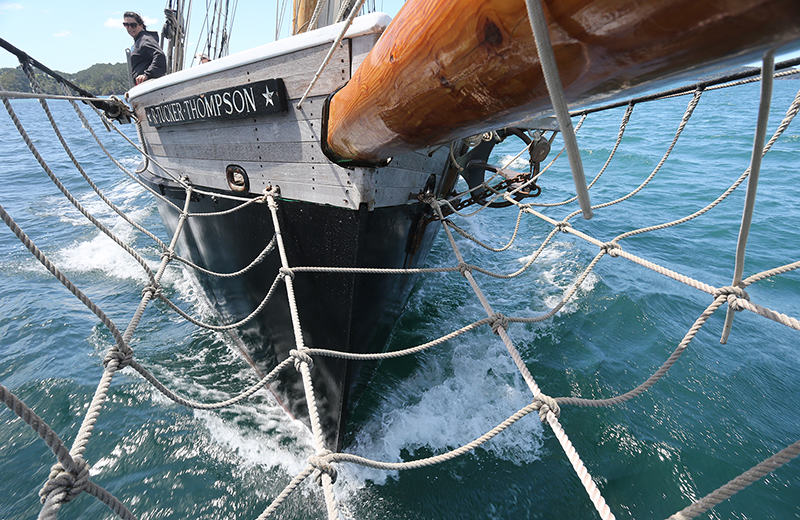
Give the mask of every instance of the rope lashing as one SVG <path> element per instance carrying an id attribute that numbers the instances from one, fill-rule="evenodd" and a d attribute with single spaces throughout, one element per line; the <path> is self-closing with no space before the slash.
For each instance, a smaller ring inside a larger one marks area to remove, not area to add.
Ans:
<path id="1" fill-rule="evenodd" d="M 294 358 L 294 366 L 299 372 L 302 364 L 302 363 L 306 363 L 308 365 L 309 369 L 313 367 L 313 359 L 310 355 L 305 352 L 295 349 L 291 349 L 289 353 L 289 357 Z"/>
<path id="2" fill-rule="evenodd" d="M 506 332 L 508 330 L 509 322 L 508 318 L 502 313 L 496 312 L 490 318 L 490 325 L 494 334 L 499 335 L 499 328 L 503 328 Z"/>
<path id="3" fill-rule="evenodd" d="M 472 269 L 472 267 L 468 264 L 462 261 L 463 262 L 459 262 L 458 266 L 458 270 L 462 276 L 465 276 L 467 272 L 471 273 Z"/>
<path id="4" fill-rule="evenodd" d="M 727 302 L 731 310 L 736 311 L 740 311 L 745 310 L 745 307 L 740 304 L 741 299 L 731 294 L 727 298 Z"/>
<path id="5" fill-rule="evenodd" d="M 161 260 L 166 259 L 170 261 L 174 260 L 177 256 L 175 252 L 170 250 L 166 250 L 161 253 Z"/>
<path id="6" fill-rule="evenodd" d="M 143 288 L 142 293 L 143 298 L 149 291 L 151 298 L 156 299 L 161 295 L 161 286 L 157 284 L 155 285 L 148 285 Z"/>
<path id="7" fill-rule="evenodd" d="M 295 275 L 294 271 L 290 268 L 282 267 L 279 270 L 280 276 L 285 277 L 283 278 L 287 277 L 293 280 L 295 276 Z"/>
<path id="8" fill-rule="evenodd" d="M 133 351 L 130 349 L 124 352 L 116 348 L 109 351 L 103 361 L 104 368 L 107 368 L 108 364 L 113 360 L 117 360 L 117 370 L 120 370 L 126 367 L 131 365 L 133 360 Z"/>
<path id="9" fill-rule="evenodd" d="M 612 242 L 607 242 L 600 245 L 600 249 L 610 256 L 614 257 L 618 257 L 619 253 L 622 249 L 618 243 Z"/>
<path id="10" fill-rule="evenodd" d="M 61 463 L 57 463 L 52 466 L 49 477 L 47 481 L 39 492 L 40 499 L 42 503 L 46 502 L 48 497 L 61 494 L 64 497 L 60 499 L 60 503 L 64 504 L 69 502 L 81 494 L 86 487 L 89 477 L 89 466 L 87 462 L 79 456 L 73 458 L 78 470 L 77 474 L 68 471 L 63 468 Z"/>
<path id="11" fill-rule="evenodd" d="M 111 119 L 116 119 L 123 115 L 127 116 L 131 116 L 132 114 L 128 106 L 120 99 L 116 96 L 111 96 L 105 100 L 108 104 L 105 110 L 106 116 Z"/>
<path id="12" fill-rule="evenodd" d="M 326 474 L 331 478 L 332 484 L 336 482 L 338 474 L 336 469 L 328 461 L 328 457 L 333 453 L 328 450 L 322 450 L 319 454 L 310 456 L 308 460 L 310 465 L 314 467 L 317 471 L 317 472 L 314 478 L 318 485 L 322 486 L 322 474 Z"/>
<path id="13" fill-rule="evenodd" d="M 567 231 L 572 228 L 571 224 L 569 222 L 565 221 L 560 221 L 555 224 L 556 229 L 561 232 L 565 233 L 569 232 Z"/>
<path id="14" fill-rule="evenodd" d="M 723 295 L 727 295 L 727 302 L 731 310 L 736 311 L 741 311 L 745 309 L 740 304 L 740 299 L 750 301 L 749 295 L 743 288 L 734 286 L 725 286 L 716 290 L 714 294 L 715 298 Z"/>
<path id="15" fill-rule="evenodd" d="M 732 286 L 725 286 L 720 288 L 715 291 L 714 296 L 717 297 L 721 295 L 734 295 L 745 299 L 750 300 L 748 293 L 742 287 Z"/>
<path id="16" fill-rule="evenodd" d="M 546 416 L 548 411 L 552 411 L 557 418 L 560 418 L 560 407 L 555 399 L 542 393 L 540 393 L 533 401 L 534 408 L 539 410 L 538 411 L 540 419 L 543 423 L 547 422 Z"/>

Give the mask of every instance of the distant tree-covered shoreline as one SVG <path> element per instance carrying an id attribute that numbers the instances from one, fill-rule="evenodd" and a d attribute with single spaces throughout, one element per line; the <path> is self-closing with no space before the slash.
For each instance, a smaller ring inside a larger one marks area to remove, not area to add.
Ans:
<path id="1" fill-rule="evenodd" d="M 112 64 L 96 64 L 86 69 L 72 74 L 55 71 L 66 79 L 89 92 L 97 96 L 120 95 L 125 93 L 130 87 L 126 62 Z M 19 92 L 32 92 L 28 79 L 19 66 L 15 68 L 0 68 L 0 88 L 3 90 Z M 37 79 L 46 93 L 59 95 L 63 93 L 55 80 L 34 68 Z"/>

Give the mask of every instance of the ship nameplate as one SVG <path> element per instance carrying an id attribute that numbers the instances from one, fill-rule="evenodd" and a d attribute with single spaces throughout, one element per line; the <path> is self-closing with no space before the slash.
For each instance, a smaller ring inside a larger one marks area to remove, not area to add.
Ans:
<path id="1" fill-rule="evenodd" d="M 206 121 L 211 121 L 283 113 L 287 112 L 288 108 L 286 90 L 283 80 L 279 78 L 244 84 L 173 100 L 155 105 L 145 107 L 145 114 L 150 125 L 156 128 L 160 127 Z"/>

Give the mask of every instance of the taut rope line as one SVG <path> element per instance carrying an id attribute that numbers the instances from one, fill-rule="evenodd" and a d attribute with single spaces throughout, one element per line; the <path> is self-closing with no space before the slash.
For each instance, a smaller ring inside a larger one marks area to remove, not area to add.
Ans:
<path id="1" fill-rule="evenodd" d="M 565 405 L 601 407 L 618 405 L 639 396 L 661 380 L 676 363 L 714 313 L 727 302 L 729 312 L 747 310 L 799 331 L 800 321 L 788 315 L 751 301 L 745 289 L 753 284 L 800 268 L 799 260 L 743 278 L 741 272 L 730 286 L 716 287 L 671 270 L 624 250 L 619 243 L 625 238 L 685 223 L 711 210 L 734 191 L 749 175 L 757 176 L 757 164 L 796 116 L 800 102 L 800 91 L 780 125 L 766 145 L 753 147 L 753 165 L 709 205 L 679 220 L 625 232 L 607 241 L 574 228 L 569 221 L 581 211 L 572 212 L 561 220 L 540 213 L 534 207 L 554 207 L 574 201 L 579 195 L 557 204 L 522 204 L 512 199 L 513 191 L 501 195 L 518 206 L 515 227 L 508 242 L 496 248 L 470 235 L 465 229 L 444 217 L 443 207 L 462 217 L 447 200 L 426 199 L 439 220 L 453 252 L 456 264 L 441 268 L 407 269 L 338 268 L 327 266 L 293 266 L 288 263 L 278 213 L 280 189 L 271 187 L 260 197 L 228 197 L 239 204 L 229 210 L 199 214 L 188 211 L 193 194 L 203 193 L 178 176 L 172 175 L 185 189 L 184 207 L 169 203 L 179 214 L 178 224 L 168 244 L 126 218 L 134 227 L 154 240 L 162 250 L 159 267 L 154 274 L 140 254 L 121 242 L 123 249 L 139 263 L 149 278 L 137 308 L 124 333 L 40 251 L 0 205 L 0 217 L 31 253 L 64 285 L 99 318 L 115 338 L 103 361 L 104 370 L 70 452 L 49 426 L 5 387 L 0 384 L 0 399 L 44 440 L 58 460 L 40 493 L 43 503 L 39 518 L 56 518 L 62 506 L 85 491 L 96 497 L 122 518 L 136 518 L 122 503 L 89 479 L 90 463 L 82 458 L 109 392 L 112 377 L 121 367 L 130 366 L 167 398 L 188 408 L 214 410 L 232 406 L 252 397 L 285 370 L 297 369 L 303 381 L 315 452 L 304 469 L 269 503 L 258 519 L 270 518 L 301 483 L 313 475 L 322 486 L 329 520 L 352 516 L 336 498 L 333 487 L 337 477 L 336 464 L 347 463 L 391 471 L 426 467 L 458 457 L 489 441 L 535 410 L 542 422 L 548 424 L 601 519 L 613 519 L 613 514 L 561 424 L 560 419 Z M 331 453 L 325 449 L 310 366 L 317 355 L 353 360 L 375 360 L 411 355 L 433 348 L 443 348 L 448 341 L 488 325 L 501 341 L 531 393 L 531 402 L 479 437 L 444 454 L 396 463 L 377 461 L 346 453 Z M 708 294 L 710 301 L 666 360 L 642 383 L 616 396 L 596 399 L 547 395 L 540 387 L 511 338 L 510 325 L 516 323 L 536 323 L 552 318 L 573 298 L 601 260 L 607 256 L 630 261 Z M 431 341 L 398 351 L 364 355 L 305 347 L 294 291 L 294 277 L 312 273 L 365 273 L 391 276 L 426 273 L 459 273 L 478 299 L 486 316 Z M 282 280 L 286 288 L 296 347 L 265 376 L 233 397 L 205 404 L 179 395 L 157 379 L 135 359 L 130 343 L 150 302 L 157 298 L 190 323 L 216 331 L 231 330 L 250 322 L 264 307 Z M 163 295 L 159 284 L 171 261 L 177 259 L 205 274 L 222 277 L 241 276 L 277 250 L 281 267 L 264 299 L 247 317 L 228 325 L 212 325 L 193 318 Z M 598 248 L 596 253 L 549 310 L 535 317 L 507 316 L 495 310 L 475 276 L 481 274 L 499 279 L 511 279 L 525 272 L 534 264 L 559 232 L 570 234 Z M 186 223 L 193 218 L 216 218 L 255 204 L 264 204 L 271 215 L 275 237 L 246 267 L 230 273 L 217 273 L 177 257 L 174 250 Z M 533 217 L 552 227 L 522 268 L 510 274 L 497 273 L 466 262 L 452 231 L 492 252 L 508 251 L 517 241 L 523 218 Z M 676 520 L 695 517 L 800 454 L 799 440 L 671 517 Z M 672 140 L 657 166 L 641 184 L 621 198 L 591 207 L 598 211 L 622 202 L 641 192 L 661 169 L 689 121 L 706 85 L 697 86 Z M 64 195 L 100 230 L 102 225 L 86 211 L 52 173 L 25 132 L 2 91 L 3 102 L 31 152 Z M 77 170 L 107 205 L 120 215 L 121 211 L 100 191 L 71 153 L 41 94 L 36 96 Z M 614 158 L 636 102 L 630 101 L 621 122 L 616 141 L 603 166 L 586 190 L 595 184 Z M 76 105 L 77 114 L 99 144 L 99 139 Z M 104 148 L 105 154 L 131 178 L 137 176 L 126 170 Z M 765 121 L 760 123 L 756 141 L 764 142 Z M 136 147 L 148 163 L 158 164 L 144 149 Z M 111 124 L 101 113 L 102 124 Z M 587 116 L 584 112 L 575 132 Z"/>

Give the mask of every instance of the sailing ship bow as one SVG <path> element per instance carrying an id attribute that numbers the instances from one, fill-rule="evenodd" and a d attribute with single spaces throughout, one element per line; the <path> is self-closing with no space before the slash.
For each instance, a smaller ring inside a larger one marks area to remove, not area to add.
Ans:
<path id="1" fill-rule="evenodd" d="M 505 126 L 517 125 L 550 111 L 550 103 L 524 0 L 411 0 L 406 3 L 346 86 L 329 98 L 322 146 L 329 158 L 342 165 L 377 164 L 397 154 L 420 149 Z M 633 88 L 643 88 L 722 66 L 756 60 L 771 47 L 786 51 L 800 45 L 800 1 L 794 0 L 544 0 L 544 12 L 565 94 L 572 107 L 609 99 Z"/>

